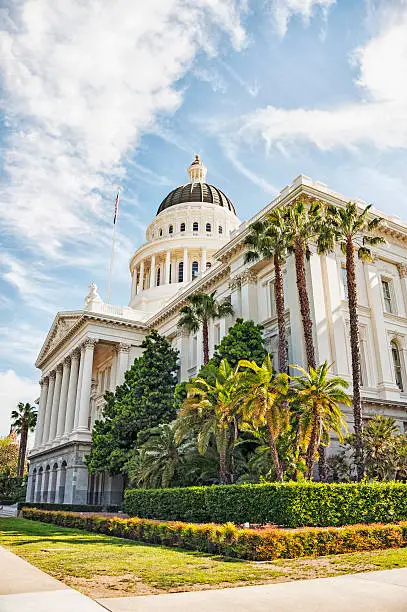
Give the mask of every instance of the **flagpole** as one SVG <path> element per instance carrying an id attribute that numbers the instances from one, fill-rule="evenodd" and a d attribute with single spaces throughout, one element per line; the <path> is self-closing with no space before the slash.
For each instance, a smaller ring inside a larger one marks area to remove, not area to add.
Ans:
<path id="1" fill-rule="evenodd" d="M 116 237 L 116 231 L 117 221 L 118 207 L 120 192 L 120 185 L 118 191 L 116 198 L 115 208 L 114 223 L 112 241 L 111 253 L 109 271 L 108 283 L 106 303 L 110 305 L 111 285 L 112 275 L 113 269 L 115 249 Z"/>

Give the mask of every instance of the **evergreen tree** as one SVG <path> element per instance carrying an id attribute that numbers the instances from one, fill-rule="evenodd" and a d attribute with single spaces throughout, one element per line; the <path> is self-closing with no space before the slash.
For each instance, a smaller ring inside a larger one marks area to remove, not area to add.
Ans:
<path id="1" fill-rule="evenodd" d="M 234 368 L 238 365 L 239 361 L 243 359 L 256 362 L 260 366 L 268 352 L 264 349 L 264 341 L 262 333 L 263 327 L 250 320 L 245 321 L 239 317 L 234 325 L 230 328 L 228 333 L 217 347 L 212 358 L 211 357 L 210 363 L 218 367 L 223 359 L 226 359 L 231 367 Z"/>
<path id="2" fill-rule="evenodd" d="M 106 471 L 112 474 L 120 473 L 128 460 L 132 450 L 135 446 L 140 432 L 172 421 L 175 417 L 174 392 L 177 380 L 176 374 L 178 353 L 171 346 L 167 339 L 153 330 L 142 343 L 143 353 L 126 373 L 124 383 L 116 388 L 115 393 L 109 392 L 105 394 L 106 404 L 103 411 L 103 419 L 95 423 L 92 434 L 92 449 L 86 461 L 91 472 Z"/>

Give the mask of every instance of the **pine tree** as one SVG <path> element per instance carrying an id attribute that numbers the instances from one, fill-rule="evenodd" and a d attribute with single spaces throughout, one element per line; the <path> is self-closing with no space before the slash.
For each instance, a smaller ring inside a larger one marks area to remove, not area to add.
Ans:
<path id="1" fill-rule="evenodd" d="M 141 431 L 150 429 L 164 423 L 170 422 L 175 418 L 174 393 L 177 380 L 176 374 L 178 353 L 171 346 L 167 339 L 153 330 L 142 343 L 143 353 L 126 373 L 124 383 L 116 388 L 115 393 L 107 392 L 105 396 L 106 404 L 103 411 L 103 419 L 96 422 L 92 434 L 92 448 L 87 460 L 90 471 L 107 471 L 112 474 L 120 473 L 125 465 Z"/>

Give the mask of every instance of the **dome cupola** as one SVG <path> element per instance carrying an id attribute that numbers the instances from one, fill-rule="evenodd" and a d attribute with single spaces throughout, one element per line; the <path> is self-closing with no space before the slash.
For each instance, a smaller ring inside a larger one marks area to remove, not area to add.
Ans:
<path id="1" fill-rule="evenodd" d="M 164 199 L 158 208 L 157 215 L 172 206 L 185 203 L 194 203 L 199 202 L 208 203 L 223 207 L 227 209 L 234 214 L 236 214 L 235 208 L 229 198 L 218 188 L 205 182 L 206 179 L 207 169 L 203 164 L 198 154 L 196 154 L 195 159 L 190 165 L 187 170 L 189 179 L 189 182 L 171 191 Z"/>

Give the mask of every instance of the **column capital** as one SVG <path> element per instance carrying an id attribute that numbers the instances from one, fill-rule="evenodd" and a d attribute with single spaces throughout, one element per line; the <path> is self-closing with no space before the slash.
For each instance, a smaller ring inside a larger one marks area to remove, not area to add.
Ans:
<path id="1" fill-rule="evenodd" d="M 70 355 L 72 361 L 73 360 L 79 360 L 81 351 L 79 346 L 72 351 Z"/>
<path id="2" fill-rule="evenodd" d="M 45 376 L 43 377 L 39 380 L 39 383 L 42 388 L 43 386 L 44 385 L 48 385 L 48 378 L 49 377 Z"/>
<path id="3" fill-rule="evenodd" d="M 234 290 L 240 287 L 242 282 L 241 274 L 240 276 L 239 274 L 230 278 L 229 283 L 229 288 L 233 290 Z"/>
<path id="4" fill-rule="evenodd" d="M 256 283 L 257 281 L 257 275 L 254 271 L 250 270 L 245 270 L 241 275 L 241 282 L 242 284 L 251 283 Z"/>
<path id="5" fill-rule="evenodd" d="M 96 338 L 86 338 L 82 345 L 85 349 L 89 349 L 91 348 L 93 349 L 98 342 L 98 339 Z"/>
<path id="6" fill-rule="evenodd" d="M 64 364 L 60 363 L 56 366 L 56 372 L 60 374 L 62 374 L 63 369 L 63 365 Z"/>
<path id="7" fill-rule="evenodd" d="M 397 266 L 399 273 L 400 277 L 402 278 L 406 278 L 407 276 L 407 264 L 405 263 L 398 263 Z"/>
<path id="8" fill-rule="evenodd" d="M 69 366 L 71 363 L 71 357 L 72 356 L 68 355 L 64 358 L 64 365 Z"/>
<path id="9" fill-rule="evenodd" d="M 130 351 L 131 345 L 126 343 L 119 343 L 117 347 L 117 350 L 120 352 L 125 353 L 129 353 Z"/>
<path id="10" fill-rule="evenodd" d="M 57 371 L 53 370 L 49 372 L 48 377 L 51 380 L 55 380 L 56 376 L 56 372 Z"/>

